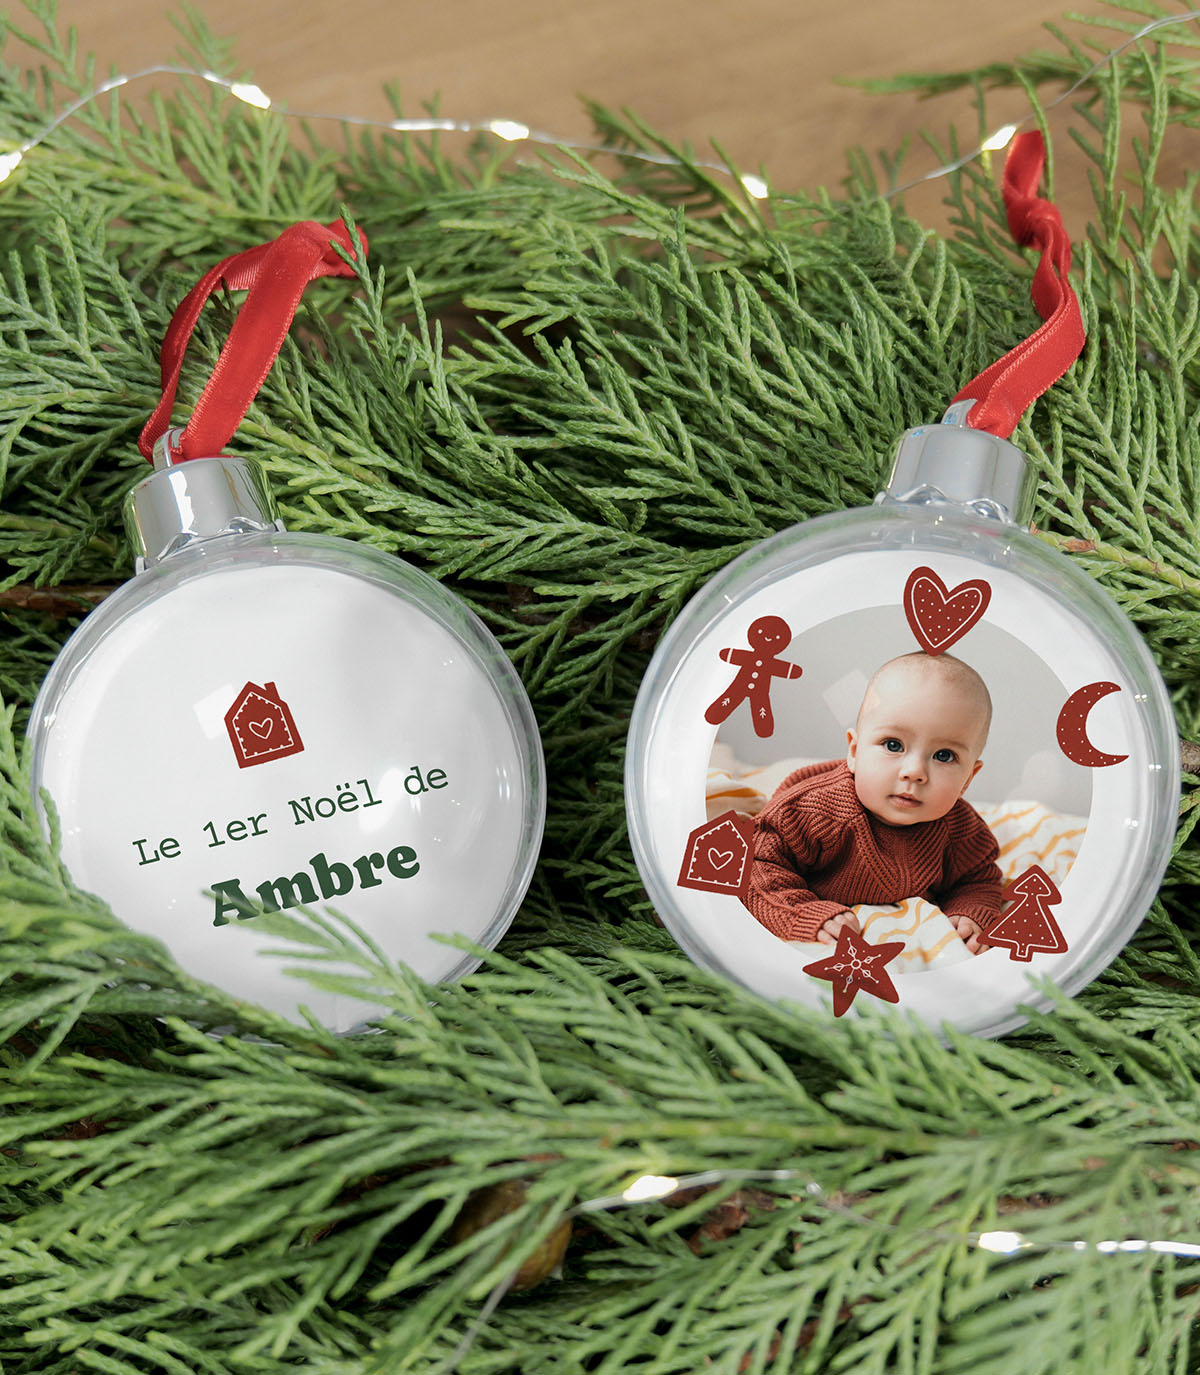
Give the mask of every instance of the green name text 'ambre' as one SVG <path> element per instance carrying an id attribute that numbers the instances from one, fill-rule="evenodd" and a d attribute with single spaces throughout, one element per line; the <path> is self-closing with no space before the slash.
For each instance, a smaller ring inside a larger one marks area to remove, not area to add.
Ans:
<path id="1" fill-rule="evenodd" d="M 356 888 L 365 889 L 381 885 L 384 881 L 382 873 L 398 879 L 412 878 L 420 869 L 415 850 L 408 846 L 397 846 L 385 854 L 377 852 L 362 855 L 350 863 L 328 860 L 322 851 L 308 861 L 311 875 L 307 870 L 265 881 L 256 887 L 258 902 L 248 898 L 237 877 L 212 884 L 215 907 L 213 925 L 223 925 L 233 920 L 244 920 L 265 914 L 344 896 Z"/>

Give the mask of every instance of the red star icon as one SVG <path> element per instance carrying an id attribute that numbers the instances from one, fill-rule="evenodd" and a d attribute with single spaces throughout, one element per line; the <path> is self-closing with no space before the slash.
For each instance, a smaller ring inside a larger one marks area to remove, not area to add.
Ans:
<path id="1" fill-rule="evenodd" d="M 832 955 L 803 967 L 803 972 L 831 982 L 833 986 L 833 1007 L 835 1016 L 842 1016 L 849 1008 L 860 989 L 888 1002 L 899 1003 L 899 995 L 884 967 L 905 949 L 903 941 L 872 945 L 860 934 L 845 925 L 839 933 L 836 949 Z"/>

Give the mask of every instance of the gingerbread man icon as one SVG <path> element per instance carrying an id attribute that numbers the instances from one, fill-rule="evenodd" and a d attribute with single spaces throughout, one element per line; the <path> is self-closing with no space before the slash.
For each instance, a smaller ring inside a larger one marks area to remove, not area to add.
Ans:
<path id="1" fill-rule="evenodd" d="M 705 711 L 705 718 L 711 725 L 723 722 L 743 700 L 749 701 L 755 733 L 764 738 L 773 734 L 774 722 L 770 701 L 771 680 L 775 677 L 787 679 L 799 678 L 803 672 L 800 666 L 775 657 L 791 642 L 792 634 L 789 624 L 779 616 L 770 615 L 757 618 L 751 624 L 746 635 L 750 649 L 724 648 L 719 651 L 720 660 L 736 665 L 739 671 L 729 686 Z"/>

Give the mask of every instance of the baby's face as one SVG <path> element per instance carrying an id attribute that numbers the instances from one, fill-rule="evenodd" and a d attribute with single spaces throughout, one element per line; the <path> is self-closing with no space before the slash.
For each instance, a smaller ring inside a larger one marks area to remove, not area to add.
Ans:
<path id="1" fill-rule="evenodd" d="M 902 826 L 939 819 L 951 809 L 981 766 L 982 726 L 976 704 L 965 694 L 925 673 L 899 670 L 882 677 L 863 706 L 857 728 L 848 731 L 848 766 L 854 775 L 857 798 L 867 810 L 886 823 Z"/>

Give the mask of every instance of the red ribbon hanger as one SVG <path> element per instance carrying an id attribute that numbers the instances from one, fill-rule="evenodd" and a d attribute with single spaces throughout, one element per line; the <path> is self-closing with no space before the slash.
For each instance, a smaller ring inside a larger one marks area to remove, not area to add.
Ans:
<path id="1" fill-rule="evenodd" d="M 241 422 L 277 356 L 307 284 L 318 277 L 355 275 L 355 263 L 346 261 L 337 246 L 355 255 L 348 227 L 340 219 L 328 225 L 306 220 L 289 226 L 274 240 L 228 257 L 207 272 L 177 308 L 164 337 L 161 354 L 162 397 L 139 437 L 139 450 L 152 461 L 155 444 L 168 430 L 185 352 L 204 305 L 222 281 L 231 290 L 249 291 L 191 416 L 172 449 L 172 461 L 220 455 Z M 366 234 L 359 233 L 364 260 L 367 252 Z"/>
<path id="2" fill-rule="evenodd" d="M 171 455 L 175 461 L 220 454 L 239 425 L 274 362 L 308 282 L 323 276 L 353 276 L 356 268 L 335 249 L 335 244 L 354 254 L 348 227 L 340 220 L 325 226 L 309 220 L 288 227 L 273 241 L 227 257 L 208 272 L 179 305 L 164 338 L 161 356 L 162 397 L 138 439 L 141 454 L 152 460 L 155 442 L 168 431 L 186 347 L 205 303 L 222 281 L 231 290 L 249 290 L 211 375 Z M 1057 207 L 1036 194 L 1046 156 L 1041 133 L 1033 132 L 1015 137 L 1006 160 L 1002 189 L 1010 230 L 1016 243 L 1041 251 L 1030 293 L 1044 323 L 1037 331 L 967 383 L 953 400 L 975 400 L 965 424 L 1007 438 L 1031 403 L 1064 375 L 1080 354 L 1085 341 L 1080 305 L 1068 281 L 1072 249 Z M 367 251 L 366 235 L 360 233 L 364 258 Z"/>
<path id="3" fill-rule="evenodd" d="M 954 397 L 955 402 L 974 399 L 976 403 L 966 415 L 965 425 L 1008 438 L 1027 408 L 1071 367 L 1083 349 L 1085 335 L 1079 304 L 1067 277 L 1071 264 L 1071 244 L 1056 206 L 1036 194 L 1045 161 L 1045 147 L 1041 134 L 1035 131 L 1015 137 L 1006 160 L 1002 189 L 1010 231 L 1017 244 L 1036 248 L 1042 253 L 1034 275 L 1031 292 L 1034 303 L 1044 322 L 1037 331 L 974 378 Z"/>

